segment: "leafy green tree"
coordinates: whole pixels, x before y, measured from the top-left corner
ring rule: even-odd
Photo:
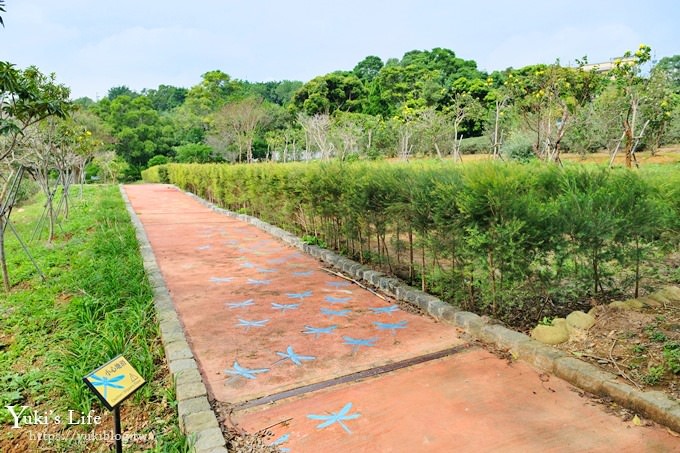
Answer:
[[[2,270],[4,289],[9,292],[10,284],[4,245],[4,234],[12,207],[12,200],[9,196],[9,187],[12,182],[12,176],[16,174],[16,162],[28,129],[49,117],[65,117],[70,113],[69,88],[57,83],[55,75],[44,75],[35,67],[30,67],[22,71],[9,62],[0,62],[0,166],[5,167],[0,174],[0,205],[3,209],[0,213],[0,266]]]
[[[166,85],[159,85],[158,89],[143,90],[142,95],[146,96],[151,100],[151,104],[156,111],[163,112],[169,111],[183,104],[185,100],[188,91],[186,88],[182,88]]]
[[[613,79],[621,100],[620,107],[618,114],[622,124],[625,159],[626,166],[630,168],[635,160],[634,151],[644,133],[647,123],[641,126],[640,109],[643,102],[644,94],[648,79],[643,78],[641,74],[643,65],[651,60],[651,48],[645,44],[641,44],[635,53],[628,51],[624,53],[623,58],[615,59],[615,66],[611,73]]]
[[[384,65],[382,61],[379,57],[375,56],[368,56],[356,65],[352,71],[362,82],[367,83],[373,81],[383,67]]]
[[[110,125],[112,134],[116,141],[114,148],[117,154],[130,164],[129,177],[136,177],[141,169],[146,167],[149,159],[155,155],[168,155],[172,154],[173,138],[173,131],[167,120],[154,110],[150,99],[145,96],[132,97],[123,94],[109,103],[99,104],[100,116]]]
[[[338,71],[324,76],[316,77],[301,87],[294,95],[291,102],[295,109],[308,115],[323,114],[331,114],[337,110],[352,112],[362,112],[366,94],[366,90],[360,79],[354,73]]]
[[[176,161],[182,163],[207,163],[215,161],[212,148],[210,146],[203,144],[188,144],[179,146],[174,148]],[[157,163],[159,158],[165,156],[155,156]]]
[[[128,87],[124,85],[110,88],[108,92],[107,97],[110,101],[112,101],[121,96],[127,96],[133,98],[139,95]]]
[[[223,142],[235,143],[239,150],[238,159],[244,154],[248,163],[253,162],[253,148],[258,128],[268,119],[268,113],[267,109],[263,107],[263,102],[262,98],[246,98],[244,99],[232,102],[226,104],[212,116],[212,135],[223,140]]]
[[[661,71],[666,73],[675,93],[680,94],[680,54],[671,56],[665,57],[658,61],[654,69],[656,71]]]

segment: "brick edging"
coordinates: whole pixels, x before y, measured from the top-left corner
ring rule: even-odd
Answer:
[[[226,442],[215,414],[211,408],[207,395],[207,389],[203,381],[192,351],[186,339],[183,327],[176,312],[169,292],[166,286],[143,226],[131,205],[123,186],[118,186],[135,230],[145,271],[152,288],[156,313],[159,324],[162,341],[175,388],[180,429],[192,441],[192,451],[199,453],[227,453]]]
[[[477,314],[464,311],[429,294],[408,285],[401,280],[370,268],[331,251],[305,243],[295,235],[252,216],[237,213],[219,207],[187,191],[183,192],[212,210],[251,224],[314,257],[359,280],[369,284],[400,300],[418,307],[437,319],[451,324],[462,329],[473,338],[509,351],[514,358],[518,358],[544,371],[551,373],[577,387],[590,393],[609,397],[618,404],[668,427],[680,433],[680,403],[659,391],[642,391],[621,381],[616,375],[580,360],[562,351],[541,343],[526,335],[495,324],[490,324]]]

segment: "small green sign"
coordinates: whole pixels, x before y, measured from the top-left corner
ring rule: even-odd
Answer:
[[[98,368],[83,378],[84,381],[88,386],[99,398],[106,407],[111,411],[115,408],[143,385],[145,381],[124,356],[120,355]]]

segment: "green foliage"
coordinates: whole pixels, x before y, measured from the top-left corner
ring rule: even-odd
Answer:
[[[656,385],[662,380],[664,376],[666,371],[664,365],[654,366],[650,367],[647,373],[643,378],[643,383],[650,385]]]
[[[669,342],[664,345],[663,350],[663,355],[665,363],[669,370],[675,374],[680,374],[680,343],[674,342]]]
[[[317,247],[323,248],[327,248],[327,244],[323,240],[318,238],[318,237],[310,235],[304,235],[301,239],[305,244],[319,246]]]
[[[461,154],[485,154],[490,152],[491,146],[488,137],[472,137],[470,138],[464,138],[461,142],[460,150]]]
[[[156,155],[151,158],[148,162],[148,166],[150,167],[158,165],[162,165],[167,164],[170,160],[167,156],[161,155]],[[183,161],[186,162],[191,162],[189,161]]]
[[[179,146],[174,148],[176,161],[182,163],[206,163],[215,161],[212,148],[209,145],[194,143]],[[155,157],[161,157],[160,155]],[[162,163],[167,163],[167,161]]]
[[[531,138],[525,134],[515,134],[501,147],[501,151],[508,159],[520,162],[528,162],[536,157],[533,147],[534,144]]]

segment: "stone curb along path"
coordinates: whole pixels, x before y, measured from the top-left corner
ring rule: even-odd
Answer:
[[[356,279],[379,289],[401,301],[409,303],[423,310],[438,320],[447,322],[463,330],[473,338],[500,349],[509,351],[513,356],[568,382],[583,390],[597,395],[610,397],[613,401],[675,431],[680,433],[680,404],[659,391],[641,391],[621,381],[615,374],[604,371],[595,366],[580,360],[564,352],[539,342],[526,335],[495,324],[489,324],[479,315],[461,310],[431,295],[410,286],[400,280],[317,246],[307,244],[295,235],[252,216],[236,213],[219,207],[190,192],[183,192],[212,210],[251,224]]]
[[[397,279],[371,269],[328,250],[306,244],[292,234],[253,217],[222,209],[190,193],[185,193],[216,212],[227,215],[257,227],[312,256],[325,262],[359,281],[363,281],[402,301],[409,303],[422,309],[434,317],[459,327],[472,337],[501,349],[509,350],[513,356],[589,392],[610,397],[619,404],[629,408],[676,431],[680,431],[680,405],[661,392],[642,392],[617,380],[616,376],[536,341],[525,335],[500,326],[486,323],[480,316],[460,310],[428,294],[411,287]],[[136,228],[145,267],[154,291],[155,303],[169,366],[175,380],[180,424],[184,432],[195,440],[194,450],[201,452],[226,452],[224,439],[207,397],[207,391],[188,343],[143,228],[121,185],[121,192]]]
[[[141,221],[134,211],[122,185],[119,188],[135,230],[145,270],[153,291],[155,308],[166,356],[175,387],[180,428],[190,440],[193,450],[198,453],[227,453],[226,442],[216,416],[210,405],[207,389],[203,381],[193,354],[185,336],[184,331],[177,314]]]

